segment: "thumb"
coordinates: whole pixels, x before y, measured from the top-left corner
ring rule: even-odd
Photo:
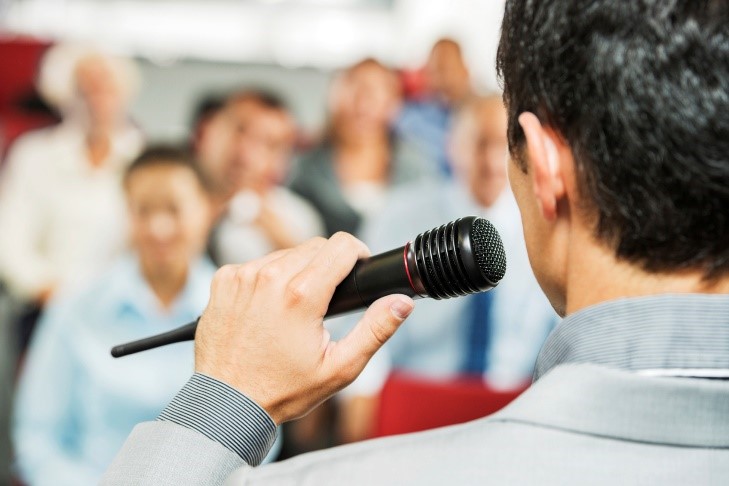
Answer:
[[[370,359],[395,332],[414,309],[414,303],[412,299],[404,295],[395,294],[383,297],[374,302],[367,310],[362,318],[350,332],[336,344],[332,359],[334,366],[346,373],[351,380],[355,379],[364,368]]]

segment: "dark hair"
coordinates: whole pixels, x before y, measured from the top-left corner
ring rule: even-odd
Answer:
[[[194,175],[204,192],[210,192],[210,185],[208,180],[189,152],[172,145],[151,145],[141,153],[127,168],[124,175],[124,185],[127,185],[131,175],[142,169],[150,167],[164,165],[184,168],[190,170]]]
[[[222,110],[225,104],[225,96],[217,94],[208,94],[199,99],[193,110],[193,114],[191,119],[190,126],[193,132],[195,131],[212,116]]]
[[[701,268],[709,278],[729,272],[729,2],[722,0],[508,0],[506,6],[496,63],[509,116],[508,138],[513,159],[526,171],[523,155],[524,136],[517,119],[521,112],[533,112],[543,123],[558,131],[574,153],[580,194],[596,217],[595,236],[613,247],[617,256],[654,272]]]
[[[253,101],[268,109],[272,110],[288,112],[288,108],[282,97],[268,90],[259,88],[247,88],[235,92],[229,97],[228,102]]]

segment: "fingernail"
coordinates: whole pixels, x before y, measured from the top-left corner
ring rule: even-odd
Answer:
[[[411,301],[397,300],[391,305],[390,310],[397,318],[401,319],[405,319],[411,313],[413,309],[413,305]]]

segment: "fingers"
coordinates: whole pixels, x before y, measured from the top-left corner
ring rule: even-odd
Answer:
[[[242,286],[250,285],[254,280],[256,274],[263,266],[282,257],[288,250],[280,250],[268,254],[262,257],[240,265],[231,264],[225,265],[217,270],[211,284],[210,304],[214,306],[223,303],[230,302],[237,298]]]
[[[370,253],[366,245],[352,235],[341,232],[330,237],[312,259],[289,283],[287,295],[293,305],[307,299],[312,303],[317,305],[322,317],[324,314],[336,287],[350,272],[358,259],[368,257]]]
[[[294,275],[300,271],[320,249],[327,240],[319,237],[310,240],[294,248],[275,251],[262,257],[240,265],[230,264],[218,269],[211,285],[211,304],[230,301],[252,296],[257,282],[263,276],[263,280],[284,280],[289,276]],[[271,265],[285,257],[287,262],[282,265]],[[282,268],[281,273],[276,269]]]
[[[271,261],[259,268],[256,280],[256,289],[260,289],[272,286],[285,286],[303,269],[309,264],[327,242],[325,238],[317,237],[287,251],[278,259]]]
[[[331,361],[327,364],[331,367],[333,373],[340,374],[346,383],[353,381],[364,368],[367,363],[375,353],[395,332],[413,310],[414,304],[412,299],[403,295],[390,295],[377,300],[368,308],[363,317],[345,338],[334,344],[334,347],[330,354]]]

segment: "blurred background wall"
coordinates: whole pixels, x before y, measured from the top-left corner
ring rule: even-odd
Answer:
[[[116,52],[138,58],[142,63],[143,89],[132,110],[135,119],[151,139],[173,139],[183,136],[193,108],[189,102],[208,92],[252,84],[272,87],[282,94],[291,105],[304,131],[316,131],[324,122],[326,92],[331,71],[371,56],[400,69],[415,70],[422,66],[433,43],[440,37],[449,36],[461,42],[477,89],[487,91],[496,87],[494,67],[495,51],[503,5],[501,0],[167,0],[0,0],[0,35],[6,38],[18,35],[27,35],[50,41],[57,40],[91,42]]]

